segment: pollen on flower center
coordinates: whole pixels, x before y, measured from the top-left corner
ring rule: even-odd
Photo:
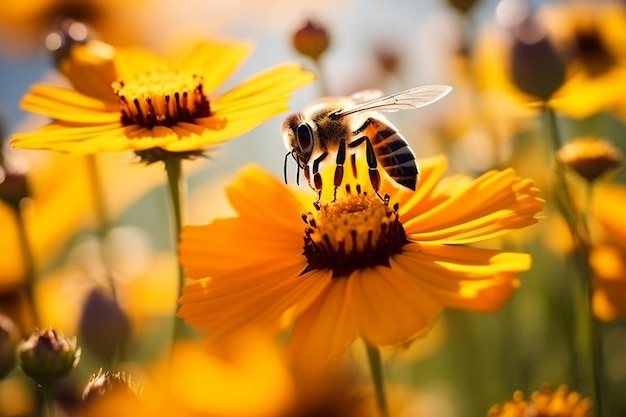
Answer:
[[[203,92],[203,78],[197,74],[163,70],[158,70],[139,74],[132,78],[114,82],[112,86],[115,93],[118,96],[121,108],[121,121],[124,126],[136,124],[149,128],[156,126],[172,126],[180,122],[192,122],[197,118],[210,116],[210,105],[208,96]]]
[[[389,266],[389,259],[392,255],[400,253],[403,247],[408,241],[403,227],[399,220],[397,204],[392,208],[375,195],[360,194],[350,194],[347,198],[321,205],[317,212],[303,215],[303,219],[306,225],[304,239],[304,254],[309,262],[305,272],[315,269],[329,269],[333,271],[333,278],[347,277],[353,271],[381,265]]]

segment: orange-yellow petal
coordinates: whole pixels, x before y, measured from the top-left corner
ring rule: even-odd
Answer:
[[[216,341],[228,338],[245,328],[262,328],[274,333],[286,329],[298,315],[312,303],[330,282],[330,277],[324,278],[317,274],[300,275],[306,265],[302,260],[296,257],[285,257],[281,259],[274,259],[230,271],[226,274],[194,282],[185,287],[179,301],[181,307],[178,314],[195,327],[207,331],[210,338]]]
[[[300,202],[292,192],[279,180],[258,166],[251,166],[240,172],[238,179],[225,190],[233,209],[247,219],[262,222],[269,218],[276,224],[302,236],[304,225],[299,221],[303,208]],[[277,202],[280,204],[280,213],[276,213]],[[257,190],[259,193],[251,193],[250,190]]]
[[[174,64],[174,67],[193,72],[197,72],[203,76],[205,91],[210,93],[214,91],[226,81],[237,69],[251,52],[252,48],[250,44],[243,42],[209,41],[203,41],[196,44],[182,55]]]
[[[428,211],[417,215],[404,223],[409,240],[449,243],[468,243],[495,237],[538,222],[534,216],[542,210],[544,201],[537,197],[539,190],[534,187],[532,181],[518,178],[512,169],[501,171],[493,171],[485,174]]]
[[[269,224],[260,224],[254,227],[238,219],[216,219],[210,225],[196,226],[188,226],[183,229],[179,246],[180,259],[189,277],[194,278],[200,278],[218,275],[232,270],[234,266],[241,267],[254,264],[268,259],[275,258],[279,259],[284,256],[301,256],[303,244],[299,235],[295,235],[291,230],[282,228]],[[238,236],[242,239],[224,239],[224,236]]]
[[[379,346],[391,346],[403,343],[428,329],[441,309],[439,303],[421,287],[416,282],[417,278],[408,271],[381,266],[353,273],[348,280],[348,296],[353,316],[357,322],[360,335],[373,344]]]
[[[303,69],[300,65],[294,64],[283,64],[270,69],[256,75],[240,84],[236,87],[221,95],[216,99],[216,103],[223,104],[253,97],[257,95],[264,94],[271,96],[277,96],[287,94],[296,89],[311,83],[315,78],[314,74]]]
[[[118,103],[104,102],[98,99],[90,97],[71,89],[38,84],[34,86],[29,90],[20,103],[21,107],[25,110],[42,114],[54,119],[70,122],[89,124],[99,124],[119,122],[120,116]]]
[[[499,310],[519,285],[516,273],[528,270],[530,266],[530,256],[522,253],[513,253],[459,246],[447,246],[432,244],[406,245],[404,252],[392,258],[392,267],[401,268],[406,271],[412,271],[419,280],[420,285],[445,307],[490,312]]]
[[[324,365],[340,357],[357,337],[357,326],[349,308],[350,302],[347,289],[348,284],[346,279],[332,280],[323,294],[319,295],[317,299],[298,319],[291,334],[289,348],[295,358],[305,366],[317,366]]]

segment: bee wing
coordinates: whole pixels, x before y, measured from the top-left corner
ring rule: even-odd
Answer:
[[[379,98],[383,96],[383,91],[376,89],[365,89],[367,90],[362,90],[355,93],[348,97],[356,104],[361,104],[366,103]]]
[[[388,96],[363,103],[358,103],[336,113],[335,117],[342,117],[351,114],[364,111],[383,111],[392,112],[404,109],[416,109],[434,103],[449,93],[453,88],[446,85],[426,85],[407,90]]]

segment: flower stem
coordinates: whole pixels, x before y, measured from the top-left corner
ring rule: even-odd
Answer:
[[[313,60],[318,81],[319,81],[319,86],[320,92],[323,97],[330,96],[330,91],[327,78],[324,71],[322,66],[321,57],[317,57],[319,58]]]
[[[186,186],[182,170],[182,162],[181,158],[175,157],[170,157],[164,161],[167,174],[169,190],[174,213],[174,231],[176,252],[184,220],[183,217],[183,209],[186,205]],[[179,339],[184,328],[184,324],[183,320],[175,315],[173,336],[172,343]],[[177,297],[181,295],[185,280],[184,270],[179,260],[178,263],[178,278]]]
[[[55,408],[54,397],[54,392],[53,385],[49,384],[41,385],[43,395],[44,405],[46,409],[47,417],[55,417],[56,412]]]
[[[26,284],[25,286],[26,296],[31,309],[32,318],[35,328],[37,328],[41,325],[38,309],[34,295],[34,290],[36,278],[35,265],[34,257],[26,229],[26,225],[21,205],[15,209],[16,222],[18,230],[20,248],[24,261]]]
[[[102,261],[105,267],[106,275],[110,291],[114,301],[117,303],[117,292],[114,279],[107,266],[106,258],[104,254],[104,243],[105,239],[112,228],[112,223],[106,206],[102,184],[97,162],[95,155],[86,155],[86,161],[93,201],[98,221],[98,235],[100,242]]]
[[[596,415],[601,417],[603,413],[602,391],[601,387],[602,379],[601,335],[599,331],[598,324],[593,315],[592,305],[591,271],[589,266],[590,236],[586,219],[577,209],[570,189],[565,177],[566,168],[558,155],[562,143],[554,110],[546,104],[544,108],[544,112],[551,142],[553,146],[552,152],[556,161],[556,198],[559,208],[567,222],[570,232],[575,244],[576,254],[575,258],[582,276],[575,289],[576,293],[576,302],[575,311],[577,315],[576,320],[578,324],[580,349],[587,358],[579,361],[590,367],[590,381]]]
[[[376,399],[379,411],[380,417],[389,417],[389,414],[386,396],[384,384],[383,366],[380,352],[377,347],[367,342],[365,342],[369,365],[376,395]]]

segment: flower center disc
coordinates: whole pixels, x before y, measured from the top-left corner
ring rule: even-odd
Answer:
[[[203,93],[203,78],[195,74],[163,70],[145,72],[127,80],[119,80],[113,83],[112,87],[120,102],[121,108],[121,121],[124,126],[137,124],[150,129],[155,126],[172,126],[180,122],[192,122],[197,118],[206,117],[210,115],[209,97]]]
[[[578,51],[579,58],[583,65],[584,69],[590,77],[599,77],[606,73],[612,68],[617,65],[616,59],[606,47],[599,34],[590,30],[589,32],[581,32],[576,35],[576,44]]]
[[[309,262],[305,272],[315,269],[332,269],[334,278],[349,276],[352,271],[380,265],[389,266],[389,259],[392,255],[400,253],[403,247],[408,241],[403,227],[399,220],[397,212],[398,206],[391,208],[377,197],[366,194],[357,194],[331,203],[322,205],[317,213],[308,213],[302,217],[306,224],[304,240],[304,254]]]

